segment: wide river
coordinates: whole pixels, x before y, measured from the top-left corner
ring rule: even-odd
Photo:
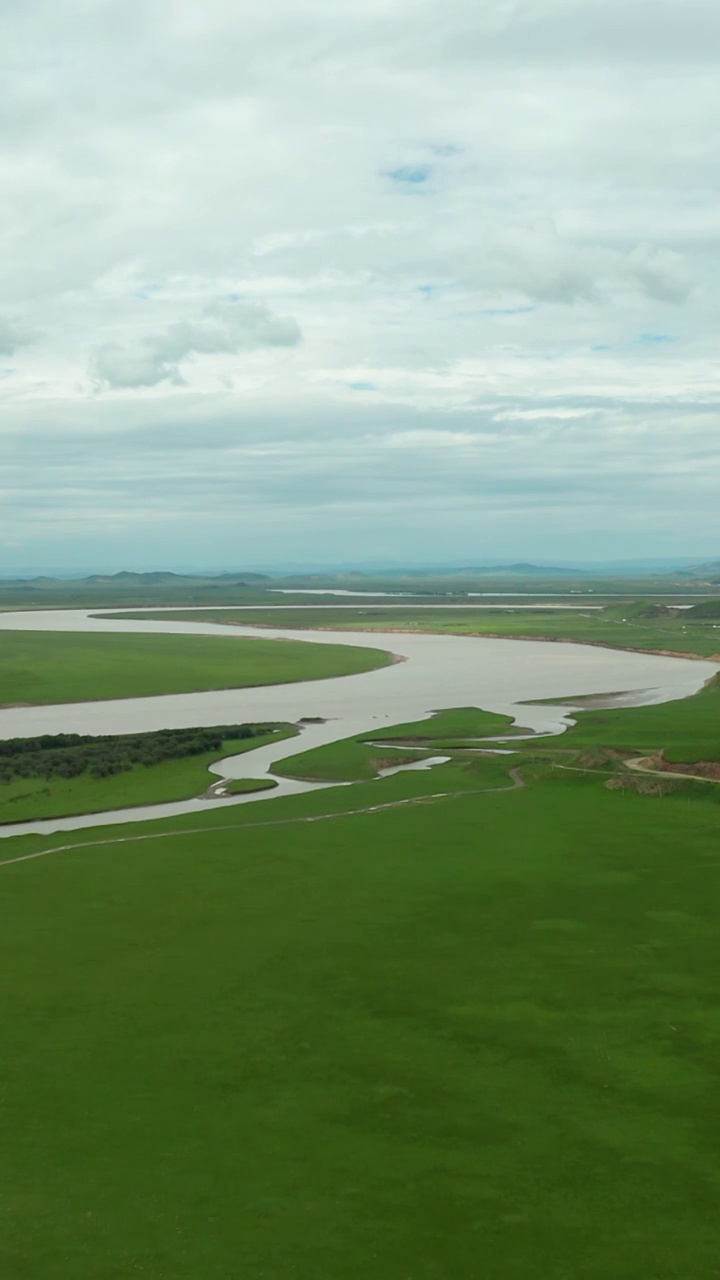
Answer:
[[[473,706],[509,715],[528,731],[562,732],[573,708],[566,705],[528,705],[532,700],[618,694],[625,705],[672,700],[693,694],[719,670],[716,663],[556,642],[506,640],[448,635],[317,631],[229,626],[204,622],[97,617],[90,609],[0,613],[0,630],[218,636],[237,638],[258,636],[281,643],[288,638],[316,644],[342,644],[390,650],[400,660],[376,671],[338,678],[254,688],[73,704],[0,708],[0,739],[50,733],[113,734],[244,722],[291,721],[320,717],[325,723],[305,725],[300,736],[219,763],[212,771],[222,778],[265,778],[275,763],[296,753],[359,733],[370,733],[394,724],[420,720],[441,709]],[[227,799],[195,800],[85,816],[0,826],[0,838],[18,834],[45,833],[206,811],[211,806],[258,802],[315,788],[311,784],[281,780],[276,790]]]

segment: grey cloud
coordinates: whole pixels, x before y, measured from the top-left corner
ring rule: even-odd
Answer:
[[[580,300],[594,300],[597,296],[597,277],[604,264],[602,254],[563,243],[551,227],[538,229],[509,228],[497,236],[495,243],[500,278],[509,283],[530,299],[567,303],[571,304]]]
[[[182,386],[183,380],[178,364],[192,354],[231,354],[264,347],[292,347],[300,344],[302,334],[294,318],[276,316],[265,306],[256,303],[219,299],[208,305],[199,320],[175,322],[158,335],[144,337],[132,345],[107,344],[98,348],[91,357],[90,371],[100,385],[118,389],[156,386],[165,380]]]
[[[389,415],[366,434],[372,417],[361,415],[340,434],[319,440],[308,430],[313,414],[306,408],[294,435],[289,432],[290,413],[262,414],[249,433],[243,414],[224,425],[206,419],[207,408],[198,402],[194,408],[195,433],[178,436],[168,404],[165,442],[145,410],[145,420],[154,429],[147,437],[138,419],[132,432],[78,436],[70,451],[64,430],[55,440],[48,426],[44,445],[23,435],[15,465],[3,465],[0,472],[9,488],[2,506],[11,529],[20,517],[28,536],[51,527],[62,541],[93,528],[93,547],[111,546],[112,530],[127,521],[139,522],[156,558],[176,525],[180,509],[188,546],[210,535],[253,540],[253,556],[261,556],[279,527],[295,549],[300,532],[307,546],[306,515],[327,542],[339,519],[344,530],[353,520],[373,538],[380,523],[379,545],[399,538],[410,527],[416,544],[429,520],[433,531],[433,548],[451,546],[463,526],[475,539],[491,536],[494,519],[508,520],[537,546],[538,527],[547,528],[547,513],[556,511],[560,529],[621,516],[625,535],[630,527],[643,526],[655,540],[669,520],[687,520],[686,486],[693,483],[695,530],[712,523],[720,466],[717,456],[703,454],[702,470],[696,475],[681,466],[692,427],[668,410],[667,430],[659,431],[657,422],[623,408],[620,424],[600,410],[591,421],[549,426],[519,436],[510,431],[504,444],[465,432],[459,441],[453,420],[430,414],[405,415],[404,423]],[[269,523],[269,543],[257,548],[257,517],[271,510],[277,513]],[[253,447],[270,436],[279,444],[276,452]],[[409,438],[404,444],[393,434],[401,423]],[[614,430],[628,433],[620,454]],[[206,448],[196,449],[201,422]],[[697,438],[698,454],[708,433],[701,430]]]
[[[469,5],[463,0],[447,0],[446,9],[449,19],[441,37],[443,52],[459,60],[479,59],[486,63],[497,61],[556,64],[571,61],[596,64],[609,60],[616,63],[673,63],[714,61],[720,41],[720,15],[714,0],[687,0],[681,5],[675,0],[556,0],[509,0]],[[417,48],[421,41],[408,42],[408,46]]]
[[[20,321],[11,320],[0,317],[0,355],[9,356],[14,354],[18,349],[30,345],[39,338],[39,334]]]
[[[150,340],[142,340],[131,346],[123,347],[118,344],[107,344],[98,348],[92,355],[90,363],[90,372],[100,386],[119,389],[153,387],[166,380],[181,386],[182,380],[178,367],[163,357],[161,343],[159,348]]]
[[[658,249],[648,245],[640,245],[630,255],[628,261],[628,271],[648,297],[664,302],[679,304],[686,301],[694,288],[694,283],[689,274],[683,258],[678,253],[664,249]]]
[[[18,352],[12,376],[0,380],[0,479],[15,490],[8,536],[23,538],[24,523],[74,529],[78,547],[106,509],[118,526],[142,513],[143,544],[155,560],[228,529],[267,534],[350,555],[349,535],[426,555],[442,538],[464,548],[502,526],[550,556],[548,504],[556,504],[556,534],[578,536],[578,492],[597,510],[598,535],[643,540],[651,555],[662,538],[720,539],[717,491],[717,197],[713,183],[720,92],[718,0],[317,0],[294,6],[286,0],[69,0],[0,1],[0,157],[3,314],[23,318],[0,328],[0,353]],[[643,335],[677,334],[676,344],[637,341]]]
[[[477,287],[513,289],[532,301],[569,304],[608,301],[620,286],[629,285],[649,297],[662,302],[682,303],[690,296],[695,284],[682,254],[643,243],[626,253],[611,245],[583,244],[560,236],[554,224],[547,220],[538,224],[509,226],[478,238],[477,249],[467,246],[462,256],[452,263],[458,279]]]

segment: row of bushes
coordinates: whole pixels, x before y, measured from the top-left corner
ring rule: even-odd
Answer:
[[[10,740],[0,743],[0,782],[10,782],[15,778],[39,777],[45,779],[54,777],[73,778],[88,774],[93,777],[100,778],[127,771],[138,765],[148,766],[171,759],[178,759],[222,749],[223,742],[233,739],[246,739],[272,732],[278,726],[271,724],[250,724],[158,731],[140,734],[101,736],[62,734]]]

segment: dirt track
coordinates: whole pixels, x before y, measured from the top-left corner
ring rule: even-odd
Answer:
[[[696,782],[716,784],[720,783],[720,778],[711,778],[692,773],[678,772],[673,769],[656,769],[648,766],[647,762],[651,757],[638,757],[631,759],[626,759],[624,762],[627,767],[637,772],[650,776],[654,776],[672,781],[673,779],[688,780]]]
[[[211,834],[217,831],[242,830],[317,822],[342,817],[369,814],[411,805],[427,803],[442,799],[453,799],[465,796],[505,793],[521,790],[526,786],[517,767],[509,770],[509,776],[512,780],[509,786],[456,792],[438,793],[349,810],[311,816],[271,820],[267,822],[239,823],[219,826],[191,828],[175,831],[166,831],[94,841],[82,841],[41,850],[0,861],[0,867],[11,865],[37,859],[67,851],[178,837],[190,834]]]

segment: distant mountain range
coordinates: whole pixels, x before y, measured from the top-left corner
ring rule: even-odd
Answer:
[[[208,575],[194,574],[181,574],[170,571],[142,572],[121,571],[110,575],[91,575],[78,580],[86,582],[94,582],[103,583],[124,581],[150,585],[168,582],[206,581],[208,577],[225,582],[233,582],[237,585],[242,585],[236,581],[239,575],[244,582],[260,582],[269,580],[266,574],[253,573]]]
[[[720,581],[720,559],[672,561],[656,559],[639,561],[619,561],[585,564],[574,563],[498,562],[477,565],[409,567],[397,565],[348,566],[332,568],[319,567],[265,572],[236,570],[217,573],[185,572],[169,570],[143,571],[122,570],[118,572],[75,575],[66,572],[17,575],[0,577],[8,587],[40,589],[71,582],[111,586],[144,587],[201,584],[205,587],[261,587],[270,583],[290,586],[364,583],[369,587],[374,583],[404,580],[453,581],[492,579],[544,579],[593,576],[685,579],[697,584],[717,585]]]

